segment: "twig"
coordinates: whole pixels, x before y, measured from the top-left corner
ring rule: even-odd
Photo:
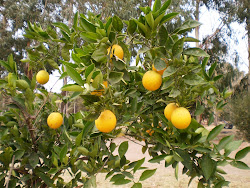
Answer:
[[[38,115],[41,111],[44,106],[49,98],[51,92],[53,88],[59,80],[59,78],[50,89],[50,93],[49,91],[48,95],[44,101],[42,105],[38,111],[34,117],[33,115],[32,119],[35,119],[35,121],[33,125],[34,127],[38,119],[37,117]]]
[[[97,174],[102,171],[104,167],[107,163],[110,157],[110,154],[105,161],[103,165],[96,173]]]
[[[205,45],[206,46],[209,41],[211,41],[214,36],[221,31],[225,24],[225,22],[221,27],[216,29],[216,30],[213,34],[208,37],[204,43],[200,45],[200,49],[201,48]],[[220,26],[222,23],[221,21]]]
[[[12,171],[14,167],[15,154],[14,156],[13,154],[12,161],[10,168],[9,174],[6,181],[6,188],[8,188],[10,179],[12,172]]]
[[[124,136],[125,138],[139,145],[143,146],[145,146],[133,140],[126,136]]]

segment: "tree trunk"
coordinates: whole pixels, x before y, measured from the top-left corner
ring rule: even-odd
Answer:
[[[72,0],[70,0],[69,3],[69,8],[68,25],[70,28],[72,24],[72,20],[71,22],[72,19],[73,11],[73,5]],[[62,103],[61,106],[61,112],[67,116],[68,116],[67,111],[68,107],[68,103]],[[67,77],[64,77],[63,80],[63,86],[67,84]],[[67,91],[62,91],[62,96],[67,96]]]
[[[248,94],[250,94],[250,21],[248,18],[246,21],[247,24],[246,29],[247,27],[248,41]]]
[[[152,0],[149,0],[149,6],[151,9],[152,1]]]
[[[199,21],[199,12],[200,0],[196,0],[196,5],[195,20],[198,21]],[[195,28],[195,38],[199,40],[199,26]],[[196,46],[198,49],[199,45],[199,42],[196,42]]]

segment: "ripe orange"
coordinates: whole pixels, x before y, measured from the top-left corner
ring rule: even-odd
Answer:
[[[104,93],[104,89],[99,89],[101,90],[94,90],[92,93],[91,91],[91,95],[100,96]],[[103,85],[105,86],[106,89],[108,86],[108,82],[107,81],[103,81]]]
[[[100,116],[95,120],[95,124],[98,130],[105,133],[109,133],[110,132],[115,128],[117,121],[116,117],[112,111],[108,110],[103,110],[105,111],[101,112]]]
[[[191,121],[191,117],[190,113],[187,109],[183,107],[178,107],[180,108],[176,108],[172,113],[171,117],[171,121],[174,126],[179,129],[184,129],[188,127],[190,125]]]
[[[170,103],[165,107],[164,112],[164,114],[166,118],[170,121],[171,121],[171,116],[173,112],[178,106],[174,103]]]
[[[46,70],[42,70],[38,72],[36,76],[36,79],[38,83],[42,84],[46,84],[49,80],[49,76],[48,72],[44,71]]]
[[[47,119],[47,123],[50,128],[55,129],[59,128],[61,126],[63,122],[63,118],[61,114],[57,112],[54,112],[50,114]]]
[[[160,74],[154,71],[147,71],[144,75],[142,79],[142,83],[145,89],[149,90],[150,91],[154,91],[160,88],[160,87],[162,83],[162,78]]]
[[[110,60],[113,56],[113,55],[117,56],[119,59],[123,59],[124,55],[124,51],[123,51],[122,47],[116,44],[115,43],[112,47],[112,51],[110,46],[107,50],[107,54],[109,55],[110,53]],[[111,53],[110,51],[111,49]]]

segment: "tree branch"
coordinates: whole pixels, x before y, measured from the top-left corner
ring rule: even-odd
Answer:
[[[10,179],[12,172],[12,171],[14,167],[14,164],[15,156],[14,154],[12,158],[12,162],[10,168],[10,169],[6,182],[6,188],[8,188]]]

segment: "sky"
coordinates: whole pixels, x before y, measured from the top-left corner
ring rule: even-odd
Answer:
[[[247,37],[246,33],[245,26],[244,24],[233,23],[233,26],[235,34],[234,36],[237,38],[238,42],[234,42],[236,41],[232,39],[229,39],[228,44],[230,47],[229,55],[228,58],[228,62],[233,62],[233,55],[235,51],[236,50],[239,55],[240,59],[240,62],[239,67],[240,71],[244,71],[246,74],[248,71],[248,60]],[[215,11],[211,10],[207,10],[207,8],[203,7],[201,7],[200,21],[202,24],[200,27],[200,39],[204,38],[205,36],[213,34],[216,29],[217,29],[221,22],[219,18],[219,14]],[[45,86],[45,88],[49,90],[52,88],[52,91],[58,93],[63,84],[62,80],[57,81],[60,76],[59,72],[58,71],[54,71],[49,81]],[[194,31],[190,33],[190,36],[195,37]]]

